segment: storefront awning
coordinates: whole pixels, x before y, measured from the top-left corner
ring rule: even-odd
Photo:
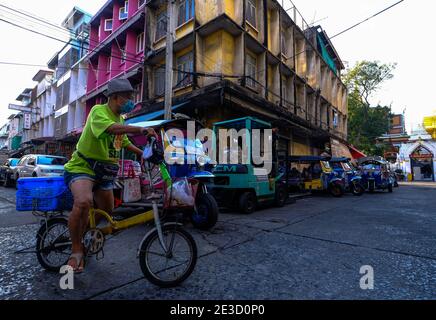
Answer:
[[[125,121],[125,124],[129,125],[144,122],[155,120],[159,118],[163,118],[165,112],[164,110],[160,110],[158,111],[143,115],[132,118]],[[172,107],[172,111],[174,111],[185,105],[189,103],[189,101],[176,105]]]
[[[335,139],[331,139],[331,153],[332,157],[336,158],[340,158],[343,157],[352,159],[353,158],[349,148],[348,147],[348,146]]]
[[[368,156],[353,146],[351,145],[348,146],[348,147],[351,153],[353,159],[358,159],[367,157]]]

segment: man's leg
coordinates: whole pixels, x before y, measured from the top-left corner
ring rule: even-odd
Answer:
[[[94,181],[83,179],[82,180],[78,180],[71,183],[71,190],[74,197],[74,203],[72,211],[69,218],[69,229],[72,242],[72,254],[83,254],[82,238],[88,223],[89,211],[93,206],[93,191]],[[73,269],[78,269],[77,263],[74,259],[70,259],[69,264]]]
[[[96,189],[94,193],[94,199],[96,207],[97,208],[104,211],[110,215],[112,214],[114,207],[114,197],[113,190],[106,190]]]

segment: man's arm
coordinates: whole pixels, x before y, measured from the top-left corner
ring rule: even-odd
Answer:
[[[125,148],[127,149],[127,150],[135,153],[141,158],[143,154],[143,151],[134,145],[132,144],[131,144]]]
[[[154,129],[150,128],[146,128],[133,126],[129,126],[118,124],[113,124],[113,125],[109,127],[106,131],[107,133],[115,135],[132,134],[143,134],[147,133],[149,135],[156,135]]]

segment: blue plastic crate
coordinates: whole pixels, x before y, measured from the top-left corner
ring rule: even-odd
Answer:
[[[45,212],[71,210],[72,209],[73,199],[72,195],[65,183],[63,177],[47,177],[43,178],[23,178],[18,180],[18,190],[16,196],[16,211],[38,211]]]

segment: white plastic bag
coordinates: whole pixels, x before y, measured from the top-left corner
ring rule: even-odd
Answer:
[[[171,198],[171,202],[170,207],[194,207],[195,201],[192,191],[191,186],[186,178],[181,180],[174,182],[172,186],[168,188],[168,192]]]

